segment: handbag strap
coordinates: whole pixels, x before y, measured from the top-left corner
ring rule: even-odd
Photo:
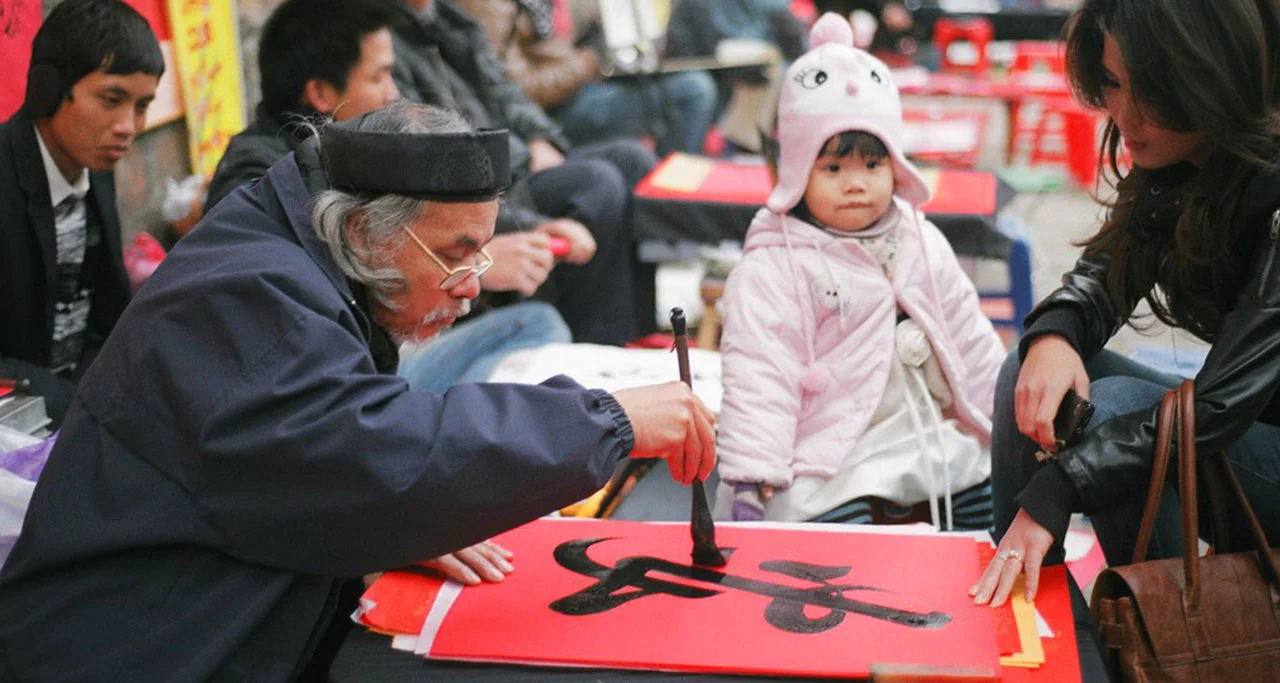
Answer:
[[[1183,559],[1186,582],[1185,598],[1189,609],[1198,610],[1200,604],[1199,539],[1199,520],[1196,473],[1197,468],[1195,426],[1194,383],[1186,379],[1179,387],[1166,393],[1162,400],[1157,427],[1157,436],[1147,500],[1132,562],[1137,563],[1145,559],[1171,455],[1174,426],[1178,427],[1179,494],[1182,511]],[[1269,548],[1265,534],[1223,452],[1217,452],[1205,464],[1218,466],[1230,492],[1245,516],[1262,569],[1276,588],[1280,590],[1280,565]],[[1225,506],[1214,505],[1215,516],[1225,513]]]
[[[1178,415],[1179,495],[1182,512],[1182,550],[1186,588],[1184,594],[1187,610],[1198,611],[1200,606],[1199,517],[1198,510],[1194,391],[1194,383],[1190,380],[1184,380],[1177,389]]]
[[[1220,452],[1215,455],[1214,460],[1218,465],[1233,497],[1239,502],[1255,544],[1264,573],[1268,574],[1273,584],[1280,590],[1280,566],[1268,545],[1265,532],[1251,507],[1247,502],[1242,488],[1224,453]]]
[[[1142,519],[1131,562],[1135,564],[1145,560],[1154,525],[1155,515],[1158,508],[1164,483],[1166,479],[1172,443],[1173,426],[1176,420],[1176,391],[1171,390],[1163,396],[1157,423],[1157,434],[1152,465],[1152,473]]]

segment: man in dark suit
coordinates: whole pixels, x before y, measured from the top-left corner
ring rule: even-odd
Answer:
[[[0,126],[0,322],[0,377],[29,383],[31,392],[43,396],[54,427],[58,426],[79,380],[128,303],[130,291],[123,263],[112,166],[125,154],[142,127],[165,65],[156,39],[145,19],[121,0],[66,0],[52,11],[34,39],[26,99],[21,111]]]

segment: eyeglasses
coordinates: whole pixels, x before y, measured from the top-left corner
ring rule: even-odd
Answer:
[[[404,231],[421,249],[446,275],[439,285],[440,290],[449,290],[460,284],[473,274],[478,278],[493,265],[493,258],[482,248],[478,251],[476,263],[456,268],[450,268],[428,247],[411,231],[407,227],[401,226]]]

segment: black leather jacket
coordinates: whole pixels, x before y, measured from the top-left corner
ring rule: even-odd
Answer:
[[[1237,234],[1258,244],[1247,284],[1223,322],[1202,369],[1195,378],[1197,451],[1201,456],[1223,450],[1258,421],[1280,424],[1280,404],[1275,395],[1280,383],[1280,264],[1276,263],[1280,246],[1280,166],[1253,179],[1235,217]],[[1018,502],[1058,539],[1065,533],[1066,519],[1047,511],[1041,501],[1070,502],[1073,510],[1087,512],[1108,508],[1144,490],[1149,480],[1158,406],[1109,419],[1089,432],[1080,442],[1060,454],[1056,467],[1044,467],[1018,497]],[[1107,260],[1082,258],[1063,278],[1063,286],[1051,294],[1027,319],[1028,340],[1049,332],[1066,335],[1085,359],[1097,353],[1130,316],[1132,310],[1115,311],[1106,293]]]

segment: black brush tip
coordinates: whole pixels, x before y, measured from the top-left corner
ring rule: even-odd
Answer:
[[[721,567],[727,565],[727,559],[721,551],[714,547],[695,547],[692,554],[692,559],[696,565]]]

